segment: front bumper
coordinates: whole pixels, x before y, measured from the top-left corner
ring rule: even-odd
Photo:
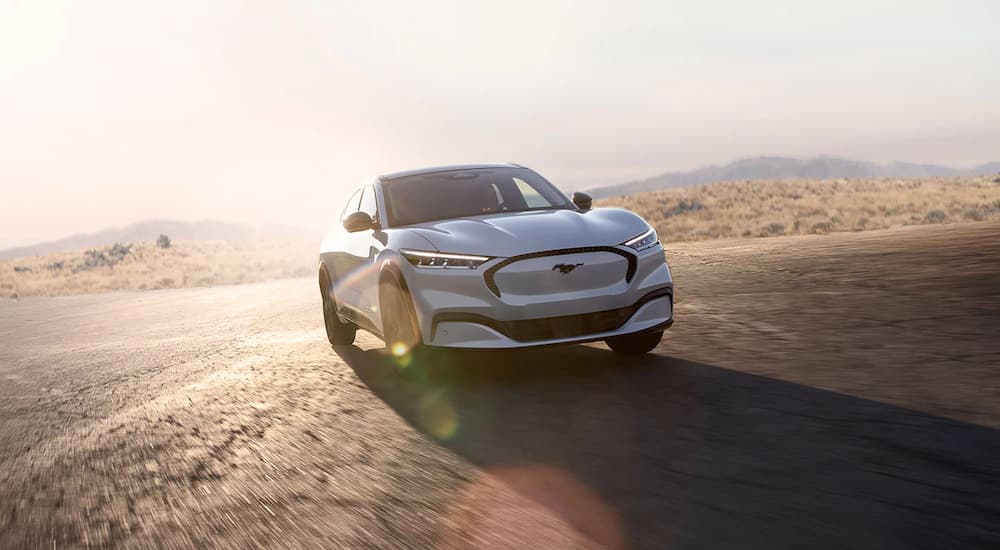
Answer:
[[[441,347],[464,348],[515,348],[601,340],[615,336],[668,328],[672,323],[672,294],[663,291],[653,298],[619,309],[583,314],[536,319],[501,321],[473,314],[447,313],[436,316],[432,332],[436,337],[432,345]]]
[[[627,280],[593,289],[548,292],[530,297],[504,294],[500,296],[488,287],[483,275],[489,264],[475,270],[429,270],[406,265],[403,272],[414,303],[424,343],[433,347],[476,349],[518,348],[601,340],[615,336],[667,328],[673,323],[673,282],[660,245],[637,254],[624,248],[635,259]]]

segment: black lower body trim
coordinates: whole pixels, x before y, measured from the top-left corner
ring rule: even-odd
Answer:
[[[578,337],[617,330],[622,326],[645,304],[655,299],[670,296],[672,301],[672,288],[662,287],[646,294],[634,303],[625,307],[589,313],[523,320],[498,320],[474,313],[458,312],[445,312],[436,314],[432,319],[431,335],[435,333],[438,324],[442,322],[469,322],[486,326],[515,341],[522,342]]]
[[[584,337],[567,342],[545,343],[522,346],[515,348],[477,348],[461,347],[433,346],[425,345],[425,347],[441,351],[473,352],[478,353],[493,353],[507,351],[520,351],[533,350],[603,341],[606,337],[601,336],[599,337]],[[620,336],[653,332],[663,332],[670,328],[673,324],[673,318],[657,325],[631,333],[628,333]]]

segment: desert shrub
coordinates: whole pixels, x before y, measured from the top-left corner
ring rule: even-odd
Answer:
[[[84,261],[72,270],[76,273],[102,267],[113,267],[124,259],[130,252],[133,246],[132,244],[124,245],[121,243],[115,243],[111,248],[103,250],[91,249],[84,252]]]
[[[683,198],[678,201],[677,205],[671,208],[668,208],[663,211],[663,218],[669,218],[675,216],[691,212],[702,210],[706,207],[701,202],[696,199],[685,199]]]
[[[166,234],[160,234],[157,239],[156,244],[157,248],[166,249],[170,248],[171,244],[171,240],[169,238]]]
[[[679,201],[677,208],[681,211],[695,211],[704,209],[705,207],[701,202],[696,199],[683,199]]]
[[[965,219],[975,221],[983,221],[984,217],[983,213],[979,210],[971,209],[964,212],[963,217]]]
[[[760,235],[765,237],[770,236],[776,236],[784,234],[785,226],[780,223],[770,223],[762,229]]]
[[[833,228],[833,224],[829,222],[818,222],[820,223],[813,224],[810,229],[811,233],[823,234],[831,232]]]
[[[109,252],[110,256],[115,259],[119,261],[123,258],[130,253],[133,246],[132,244],[125,245],[121,243],[115,243],[111,248]]]
[[[14,266],[14,272],[17,273],[27,273],[32,271],[33,270],[29,267],[25,266]]]
[[[864,229],[869,223],[869,219],[866,217],[861,217],[856,221],[855,226],[856,228],[860,229]]]
[[[947,214],[943,210],[939,209],[934,209],[927,213],[924,219],[927,223],[938,223],[943,222],[947,218]]]
[[[732,225],[728,224],[714,224],[710,226],[710,231],[715,234],[719,238],[730,236],[735,236],[736,233]]]

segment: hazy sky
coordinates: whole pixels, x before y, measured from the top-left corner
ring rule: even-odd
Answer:
[[[1000,48],[996,43],[1000,4],[995,0],[636,2],[481,2],[191,1],[91,1],[0,0],[0,248],[154,218],[213,219],[326,227],[349,191],[377,173],[424,165],[486,161],[512,161],[530,165],[564,188],[608,184],[760,154],[803,156],[826,154],[879,161],[900,160],[967,165],[1000,159]]]

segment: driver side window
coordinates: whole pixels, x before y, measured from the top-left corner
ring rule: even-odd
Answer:
[[[365,186],[361,197],[358,210],[367,213],[373,220],[377,220],[377,203],[374,189],[372,185]]]
[[[341,222],[349,215],[357,211],[358,211],[359,202],[362,189],[359,189],[353,193],[351,197],[347,202],[341,214]]]
[[[552,203],[544,197],[534,188],[526,182],[516,177],[513,180],[518,190],[524,198],[527,208],[542,208],[552,206]]]

